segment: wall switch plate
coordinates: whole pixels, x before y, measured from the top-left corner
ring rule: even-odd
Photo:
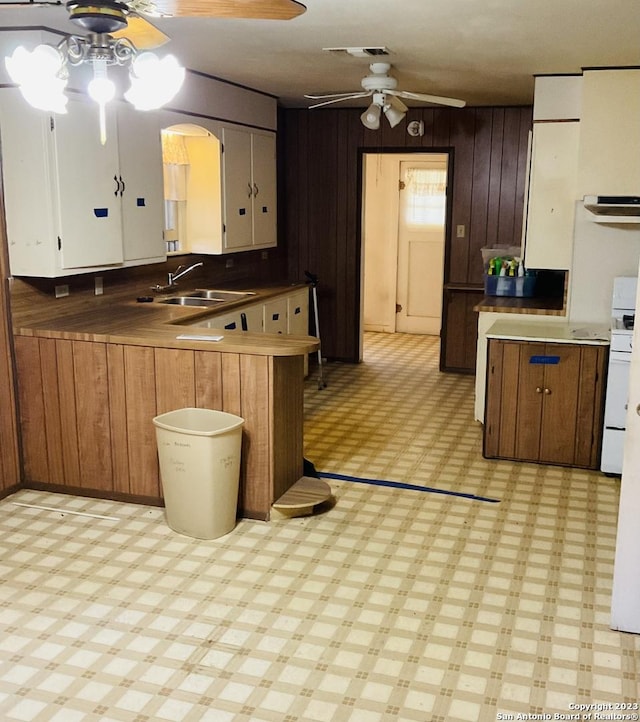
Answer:
[[[465,236],[465,225],[461,224],[460,224],[456,226],[456,237],[459,238],[464,238]]]
[[[227,259],[226,260],[226,268],[232,268],[234,265],[234,260],[233,258],[229,258]]]
[[[55,297],[58,298],[69,296],[69,286],[66,284],[62,285],[56,285],[54,291],[55,289]]]
[[[95,276],[95,294],[96,296],[104,294],[103,293],[103,278],[99,276]]]

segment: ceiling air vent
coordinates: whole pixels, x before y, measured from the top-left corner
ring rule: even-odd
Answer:
[[[354,57],[375,57],[386,56],[390,54],[389,49],[384,46],[379,46],[375,47],[343,47],[323,48],[323,50],[336,54],[348,54]]]

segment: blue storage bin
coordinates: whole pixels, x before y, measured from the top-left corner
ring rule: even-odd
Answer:
[[[534,293],[536,279],[534,275],[529,275],[517,277],[503,276],[498,276],[485,274],[485,295],[492,296],[521,297],[532,297]]]

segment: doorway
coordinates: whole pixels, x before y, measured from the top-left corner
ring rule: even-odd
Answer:
[[[362,237],[362,292],[361,331],[400,332],[434,335],[440,335],[441,326],[447,203],[448,153],[363,153]]]

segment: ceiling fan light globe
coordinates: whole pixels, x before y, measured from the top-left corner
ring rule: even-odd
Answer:
[[[365,127],[371,130],[376,130],[379,128],[380,124],[381,107],[377,103],[372,103],[360,116],[362,122]]]
[[[16,48],[13,54],[5,58],[5,66],[12,81],[20,85],[52,79],[61,71],[63,64],[63,59],[58,49],[50,45],[43,44],[36,47],[33,51],[29,52],[22,46]]]
[[[384,109],[384,113],[387,120],[392,128],[396,127],[405,117],[407,114],[390,105],[387,105]]]
[[[172,99],[178,92],[182,86],[185,76],[185,71],[171,54],[161,60],[151,53],[142,53],[132,65],[130,74],[131,86],[125,94],[125,99],[133,105],[138,110],[151,110],[160,108]],[[144,55],[149,55],[153,58],[144,58],[142,64],[136,63]]]
[[[48,86],[32,84],[28,84],[20,86],[20,91],[25,100],[34,108],[48,112],[53,112],[59,114],[66,114],[67,110],[66,105],[68,100],[63,92],[66,82],[64,81],[56,81],[55,83],[50,81]]]

